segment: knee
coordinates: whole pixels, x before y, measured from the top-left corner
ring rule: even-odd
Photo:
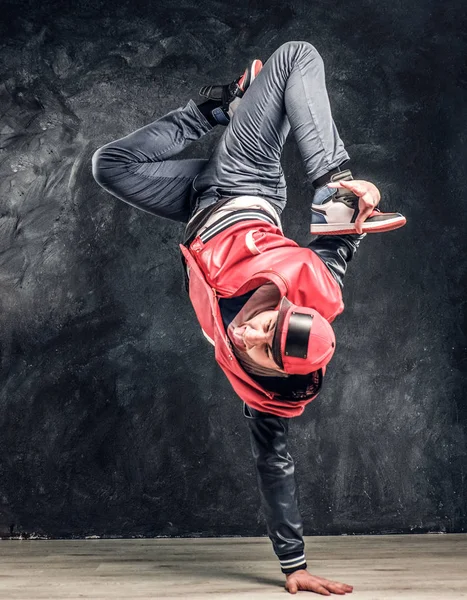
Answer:
[[[308,42],[304,41],[290,41],[283,44],[278,48],[278,52],[285,54],[291,57],[295,57],[305,55],[311,55],[316,57],[321,58],[319,53],[313,45]]]
[[[100,184],[99,180],[101,171],[101,149],[97,149],[94,153],[91,160],[92,164],[92,173],[95,180]]]
[[[103,187],[105,187],[107,180],[106,173],[108,170],[108,166],[106,157],[104,152],[104,148],[100,148],[94,152],[91,160],[92,166],[92,174],[96,182]]]

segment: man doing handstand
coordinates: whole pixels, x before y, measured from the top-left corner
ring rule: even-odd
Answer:
[[[227,85],[205,86],[200,92],[207,100],[197,106],[193,101],[99,150],[93,155],[93,174],[98,183],[111,194],[146,212],[187,224],[181,250],[189,296],[205,337],[214,347],[215,358],[243,402],[268,532],[285,577],[287,591],[309,590],[325,595],[350,593],[353,587],[312,575],[307,569],[292,458],[287,449],[288,419],[299,415],[321,389],[327,366],[335,350],[335,338],[330,322],[343,311],[342,290],[345,271],[364,234],[391,230],[406,224],[400,213],[381,213],[377,208],[381,195],[372,182],[353,179],[350,170],[341,168],[349,159],[332,117],[326,88],[323,62],[317,50],[308,42],[289,42],[279,47],[264,65],[255,59],[240,78]],[[286,183],[279,159],[290,128],[299,147],[307,175],[314,189],[310,232],[319,235],[304,248],[283,235],[280,216],[286,204]],[[173,159],[185,146],[207,134],[216,125],[227,126],[210,159]]]

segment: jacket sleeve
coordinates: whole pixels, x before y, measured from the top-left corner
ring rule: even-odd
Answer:
[[[342,289],[345,275],[347,270],[348,264],[352,259],[358,248],[362,239],[364,238],[366,234],[351,234],[347,235],[327,235],[319,236],[307,245],[308,247],[317,254],[326,265]]]
[[[298,507],[298,497],[294,472],[294,462],[287,448],[288,426],[288,419],[255,410],[244,404],[244,413],[249,427],[252,452],[255,463],[262,507],[266,520],[268,532],[275,552],[280,562],[282,572],[287,574],[300,569],[306,569],[307,565],[304,553],[303,529],[301,516]]]

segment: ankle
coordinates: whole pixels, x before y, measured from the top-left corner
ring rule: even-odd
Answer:
[[[331,177],[335,174],[342,171],[343,164],[347,164],[348,160],[343,161],[338,167],[332,169],[328,172],[313,181],[312,184],[315,190],[325,185],[331,181]]]

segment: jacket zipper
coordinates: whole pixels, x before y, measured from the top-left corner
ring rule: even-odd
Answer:
[[[221,330],[217,322],[216,316],[214,308],[212,310],[212,315],[214,319],[215,325],[222,338],[223,338],[230,352],[230,342],[228,339],[227,334]],[[215,302],[215,305],[217,305],[217,292],[215,288],[211,287],[213,294]],[[228,356],[229,360],[234,360],[229,352]]]

